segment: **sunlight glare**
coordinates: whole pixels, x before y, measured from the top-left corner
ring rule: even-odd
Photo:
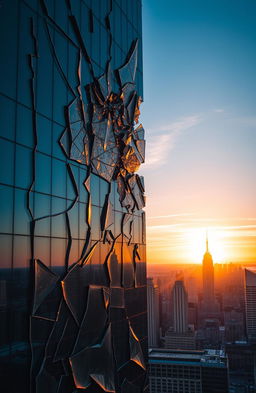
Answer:
[[[185,244],[187,245],[188,253],[188,258],[191,262],[196,263],[202,263],[203,256],[206,250],[206,235],[208,231],[208,237],[209,251],[212,255],[214,263],[218,262],[218,263],[227,261],[227,256],[225,251],[224,240],[225,235],[223,231],[220,230],[213,227],[204,228],[190,228],[185,234]]]

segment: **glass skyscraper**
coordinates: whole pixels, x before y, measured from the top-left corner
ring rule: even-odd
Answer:
[[[93,392],[147,392],[146,368],[147,346],[145,221],[143,209],[145,203],[143,178],[136,173],[145,158],[144,128],[139,122],[140,106],[143,96],[142,69],[141,0],[9,0],[1,3],[0,14],[1,44],[0,83],[1,117],[0,142],[1,171],[0,176],[1,214],[0,231],[1,253],[0,288],[0,349],[1,391],[7,393],[40,392],[44,393]]]

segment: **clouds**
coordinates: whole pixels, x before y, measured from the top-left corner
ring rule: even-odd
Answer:
[[[217,108],[213,110],[213,112],[218,113],[224,113],[225,112],[224,109],[220,108]]]
[[[147,219],[153,219],[166,218],[181,217],[185,217],[190,216],[196,214],[194,213],[178,213],[174,214],[170,214],[155,216],[147,217]]]
[[[161,166],[166,162],[168,155],[169,151],[173,149],[176,143],[178,138],[181,133],[190,129],[196,126],[202,121],[201,116],[197,115],[190,116],[186,116],[182,118],[177,121],[171,123],[151,130],[149,128],[147,131],[147,142],[146,163],[144,166],[144,170],[153,167],[151,166],[157,167]]]

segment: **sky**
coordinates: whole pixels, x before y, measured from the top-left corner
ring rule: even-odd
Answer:
[[[252,0],[156,0],[143,0],[143,56],[144,78],[144,102],[141,107],[141,120],[146,131],[146,162],[139,172],[145,177],[147,201],[147,263],[201,263],[205,247],[205,237],[208,230],[209,247],[215,262],[256,262],[256,74],[256,2]]]

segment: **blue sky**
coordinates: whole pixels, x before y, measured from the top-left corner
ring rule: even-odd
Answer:
[[[141,119],[147,132],[147,162],[141,172],[145,176],[148,198],[147,202],[148,252],[150,262],[171,261],[182,254],[182,245],[192,231],[204,232],[209,227],[209,240],[211,244],[211,237],[216,240],[216,248],[222,249],[223,260],[256,260],[256,114],[255,110],[256,96],[256,2],[248,0],[197,1],[181,0],[143,0],[144,100],[141,112]],[[192,251],[188,248],[183,257],[183,262]],[[160,234],[158,240],[155,234],[156,229]],[[157,261],[157,253],[162,256]]]

